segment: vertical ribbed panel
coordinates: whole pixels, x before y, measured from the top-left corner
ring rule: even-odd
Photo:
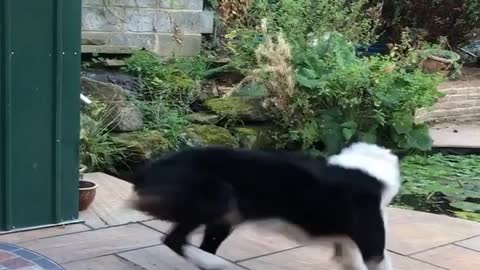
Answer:
[[[39,226],[44,226],[76,220],[78,216],[78,163],[80,68],[80,40],[81,0],[0,0],[0,167],[0,231]]]

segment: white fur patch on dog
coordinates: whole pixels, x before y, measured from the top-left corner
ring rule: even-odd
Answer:
[[[192,263],[196,266],[206,270],[219,270],[227,268],[227,262],[224,260],[214,255],[192,246],[185,246],[184,251],[185,257]]]
[[[385,255],[384,259],[380,262],[367,262],[367,264],[368,270],[393,270],[388,254],[385,254]]]
[[[341,265],[343,270],[370,270],[366,265],[363,260],[362,255],[358,247],[352,240],[348,239],[344,239],[341,241],[337,241],[341,247],[341,256],[335,258],[336,261]]]
[[[331,156],[328,160],[329,164],[349,169],[357,169],[377,179],[385,184],[386,188],[382,195],[382,206],[387,206],[396,195],[398,193],[400,186],[400,171],[398,158],[389,150],[377,145],[360,142],[361,143],[355,143],[344,149],[339,154]]]

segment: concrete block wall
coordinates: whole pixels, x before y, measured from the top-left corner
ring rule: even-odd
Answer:
[[[453,82],[447,82],[438,89],[447,95],[441,99],[431,108],[427,108],[419,110],[416,115],[416,120],[419,122],[435,123],[456,122],[475,122],[480,123],[480,80],[473,80],[475,81]]]
[[[201,34],[212,33],[214,17],[212,12],[203,10],[203,0],[83,0],[82,15],[82,45],[94,45],[103,46],[107,45],[141,48],[145,48],[153,51],[162,56],[187,56],[199,54],[201,47]]]

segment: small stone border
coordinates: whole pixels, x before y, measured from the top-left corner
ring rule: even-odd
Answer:
[[[56,263],[49,259],[37,253],[21,247],[16,245],[3,242],[0,242],[0,270],[62,270],[66,270]]]

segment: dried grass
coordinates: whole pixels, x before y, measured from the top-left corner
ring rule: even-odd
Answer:
[[[258,68],[253,70],[250,75],[245,78],[235,89],[241,88],[245,84],[254,82],[263,84],[266,88],[268,95],[267,101],[274,106],[276,110],[283,114],[293,114],[292,105],[292,98],[295,94],[297,90],[295,83],[293,74],[291,47],[284,37],[282,33],[278,33],[275,40],[268,34],[267,23],[265,19],[262,22],[262,30],[265,41],[256,49],[255,54]]]

